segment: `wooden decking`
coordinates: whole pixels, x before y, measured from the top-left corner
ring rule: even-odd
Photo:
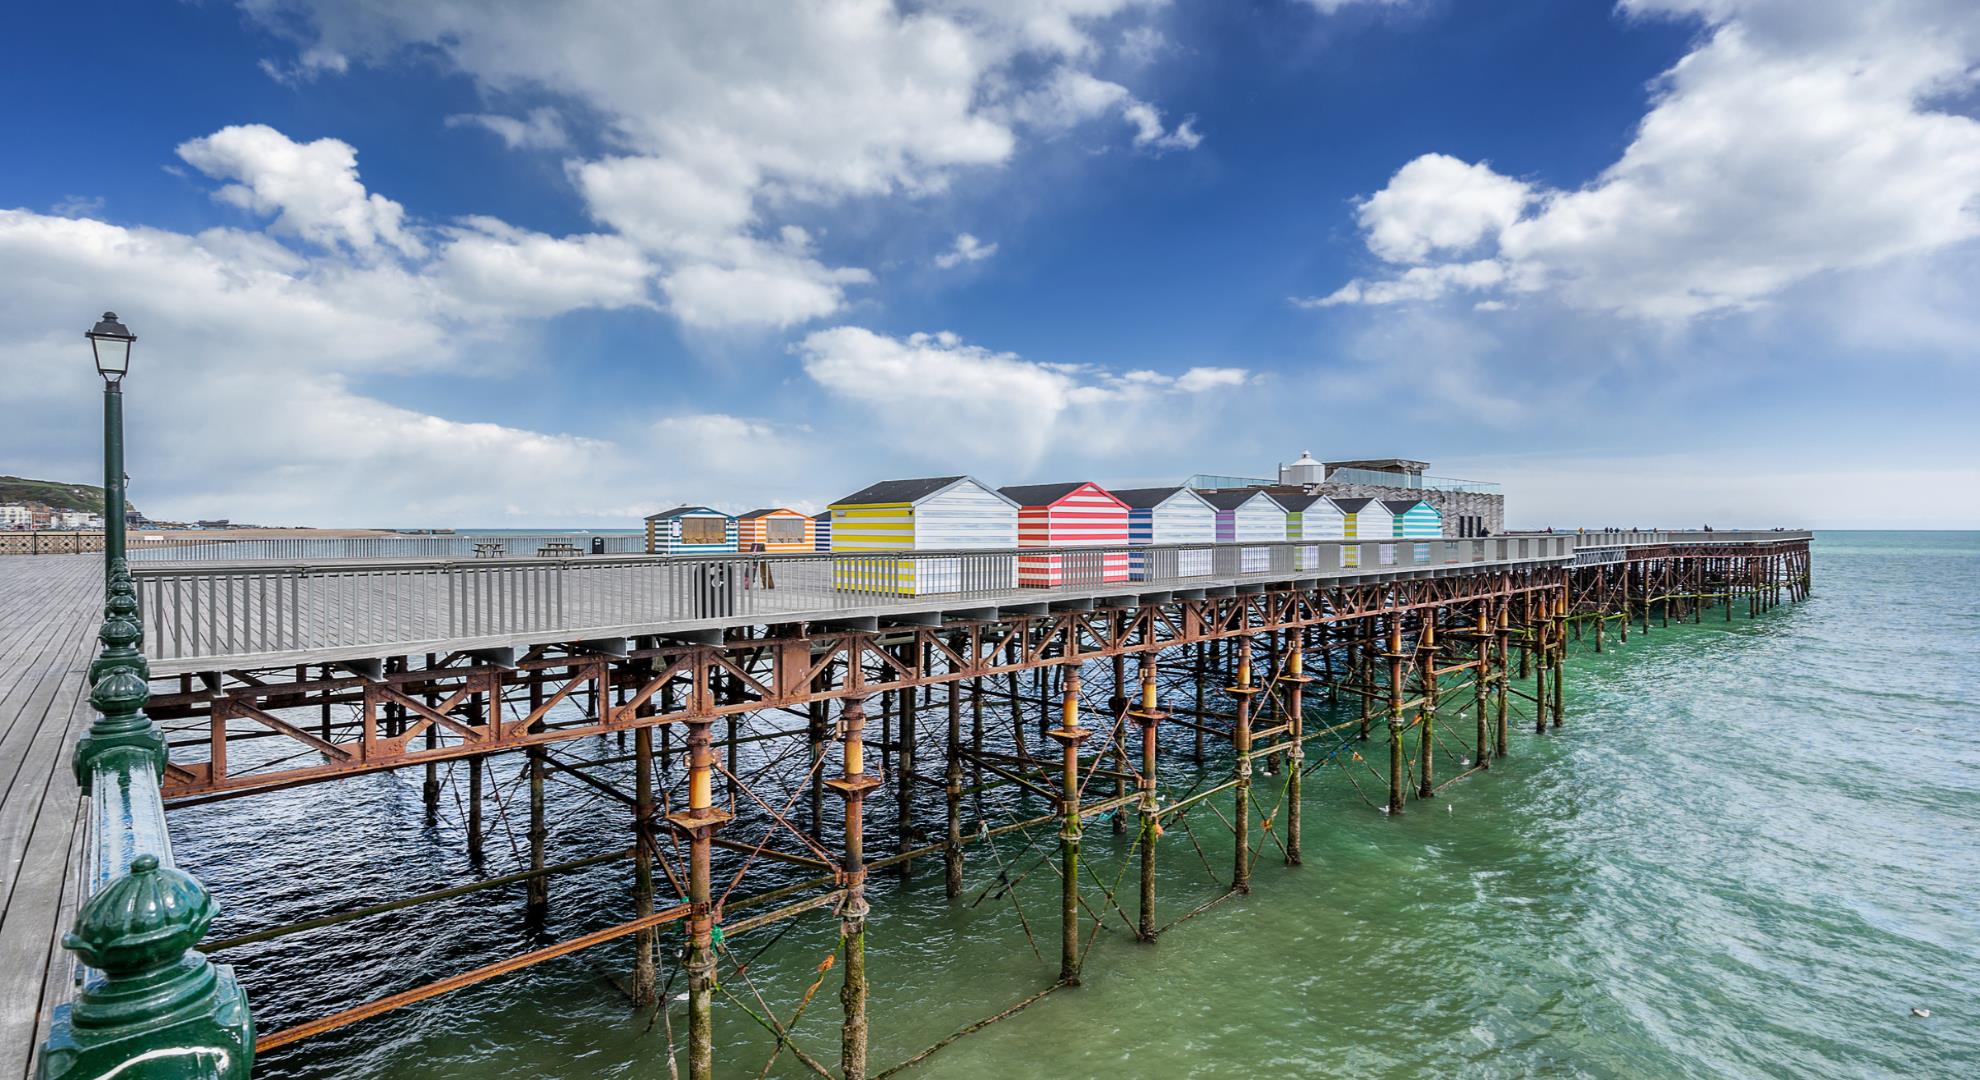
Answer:
[[[78,904],[77,852],[84,836],[82,799],[68,760],[75,741],[92,719],[85,676],[101,617],[102,561],[95,554],[0,557],[0,1080],[27,1077],[53,1005],[61,1000],[73,969],[59,942]]]

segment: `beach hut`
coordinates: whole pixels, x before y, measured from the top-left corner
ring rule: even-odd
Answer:
[[[1384,500],[1382,504],[1393,516],[1393,535],[1399,538],[1439,538],[1442,534],[1441,514],[1426,501],[1406,500]]]
[[[1273,498],[1286,513],[1286,539],[1297,543],[1305,541],[1340,540],[1344,538],[1344,517],[1332,502],[1319,495],[1297,494],[1273,494]],[[1319,567],[1319,547],[1315,545],[1294,548],[1294,569],[1309,570]]]
[[[652,554],[712,554],[738,551],[736,518],[704,506],[683,505],[650,516],[645,519],[647,535],[647,553]]]
[[[832,513],[829,509],[812,517],[814,540],[814,550],[820,552],[830,552],[831,524]]]
[[[1131,553],[1130,579],[1205,576],[1213,571],[1212,547],[1216,541],[1217,509],[1195,489],[1183,485],[1113,491],[1114,495],[1129,507],[1129,544],[1138,546],[1201,545],[1152,557],[1142,552]],[[1151,575],[1150,569],[1161,571]],[[1167,565],[1173,556],[1173,566]]]
[[[736,519],[738,548],[742,551],[788,552],[812,552],[815,548],[813,519],[803,514],[786,508],[764,508],[747,512]]]
[[[1283,543],[1287,540],[1287,517],[1285,509],[1269,495],[1258,489],[1205,492],[1204,496],[1217,510],[1217,539],[1220,544],[1260,544]],[[1242,547],[1238,555],[1237,571],[1241,573],[1263,572],[1270,569],[1270,549],[1266,547]]]
[[[833,553],[908,551],[1010,550],[1018,544],[1018,504],[968,475],[883,481],[833,502],[830,538]],[[903,595],[926,595],[957,591],[1015,587],[1015,558],[960,557],[887,560],[834,560],[835,583],[842,589],[866,589]]]
[[[1091,482],[1006,486],[998,491],[1019,506],[1018,548],[1106,547],[1113,550],[1086,555],[1057,553],[1018,556],[1018,580],[1020,587],[1051,587],[1122,582],[1129,580],[1129,507],[1125,502]]]
[[[1363,541],[1392,538],[1395,534],[1394,515],[1381,501],[1371,498],[1337,498],[1330,500],[1343,515],[1343,539]],[[1352,567],[1359,566],[1359,551],[1356,547],[1343,550],[1343,566]],[[1394,547],[1381,548],[1383,563],[1393,562]]]

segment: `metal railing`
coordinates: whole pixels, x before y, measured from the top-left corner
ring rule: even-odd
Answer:
[[[637,554],[647,550],[644,534],[605,534],[589,532],[415,534],[360,537],[326,537],[294,536],[269,538],[194,536],[138,531],[127,538],[127,557],[134,565],[170,562],[310,561],[348,559],[431,559],[482,556],[501,558],[530,557],[554,545],[576,546],[579,554],[590,554],[594,540],[601,541],[605,554]]]
[[[1803,540],[1808,533],[1767,531],[1511,534],[1485,538],[1334,541],[1024,549],[602,557],[148,566],[135,571],[149,654],[179,671],[196,670],[199,663],[248,658],[285,662],[328,653],[360,654],[664,633],[754,623],[992,607],[1068,597],[1159,592],[1261,581],[1398,576],[1510,563],[1591,564],[1618,559],[1629,546],[1703,543],[1746,544]]]
[[[279,657],[278,663],[337,650],[417,650],[431,646],[648,634],[749,623],[1032,602],[1073,594],[1136,593],[1264,580],[1396,575],[1498,563],[1545,561],[1564,564],[1574,556],[1574,537],[1565,535],[1397,541],[1338,541],[1028,549],[701,556],[613,556],[578,559],[447,560],[159,566],[136,570],[149,655],[180,670],[194,670],[196,662]],[[1056,560],[1058,575],[1045,585],[1020,585],[1021,569],[1043,560]]]

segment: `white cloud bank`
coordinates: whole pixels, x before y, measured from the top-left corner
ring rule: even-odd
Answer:
[[[952,332],[918,333],[896,338],[849,326],[813,332],[794,348],[808,377],[831,394],[859,408],[870,435],[898,451],[977,461],[998,461],[1002,472],[1026,473],[1054,452],[1079,460],[1117,454],[1150,437],[1170,446],[1190,419],[1190,399],[1246,385],[1254,376],[1239,368],[1194,367],[1174,376],[1147,370],[1116,372],[1087,365],[1044,363],[966,343]]]
[[[1153,152],[1191,149],[1203,138],[1190,120],[1167,126],[1158,107],[1092,71],[1106,51],[1093,34],[1129,30],[1162,0],[937,0],[905,6],[886,0],[791,5],[783,0],[707,0],[662,4],[439,0],[404,5],[356,5],[328,0],[241,0],[250,17],[297,42],[298,60],[269,66],[283,78],[318,77],[388,60],[404,48],[429,51],[471,78],[490,99],[570,101],[602,120],[610,155],[566,163],[594,221],[634,242],[662,267],[662,287],[675,316],[697,329],[787,327],[839,312],[871,274],[787,243],[784,227],[801,206],[829,207],[847,200],[938,192],[958,170],[999,167],[1011,160],[1024,133],[1056,134],[1112,115],[1128,126],[1132,145]],[[567,132],[539,109],[521,119],[497,113],[464,115],[451,122],[485,127],[519,149],[564,145]]]
[[[1629,15],[1698,17],[1710,27],[1702,43],[1656,82],[1650,110],[1619,160],[1579,190],[1553,190],[1435,152],[1408,162],[1357,210],[1369,250],[1381,260],[1410,267],[1394,277],[1354,281],[1304,306],[1430,301],[1457,291],[1551,296],[1579,309],[1664,321],[1754,307],[1790,285],[1828,271],[1867,267],[1944,248],[1980,235],[1980,121],[1934,107],[1943,96],[1972,90],[1980,47],[1980,6],[1957,0],[1898,0],[1869,6],[1853,0],[1624,0]]]

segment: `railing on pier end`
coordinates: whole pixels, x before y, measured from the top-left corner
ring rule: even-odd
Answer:
[[[39,1059],[39,1080],[93,1080],[112,1077],[168,1077],[177,1080],[245,1080],[251,1072],[254,1047],[253,1023],[245,996],[229,966],[213,964],[195,949],[218,910],[201,883],[174,866],[159,786],[168,764],[165,735],[143,712],[150,696],[138,601],[126,563],[118,559],[113,565],[100,638],[105,648],[89,670],[97,718],[75,749],[73,766],[89,805],[82,877],[87,895],[63,944],[80,959],[74,1000],[56,1007]]]

